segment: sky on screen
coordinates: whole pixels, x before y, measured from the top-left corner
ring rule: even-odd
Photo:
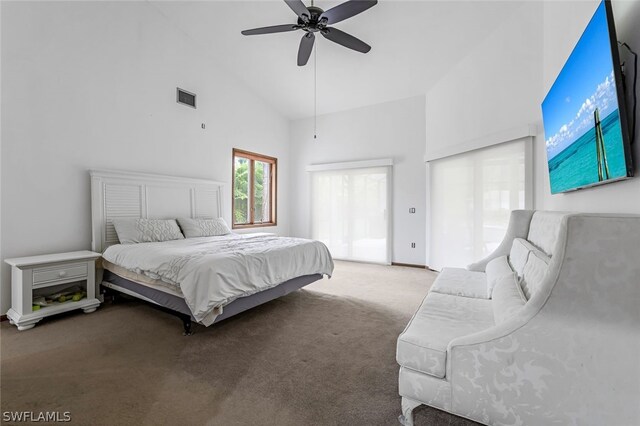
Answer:
[[[551,159],[593,127],[593,113],[596,107],[599,109],[600,118],[603,119],[617,108],[617,99],[605,6],[602,1],[590,22],[542,104],[547,151]]]

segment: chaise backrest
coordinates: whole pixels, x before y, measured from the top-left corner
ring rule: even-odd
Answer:
[[[536,211],[532,217],[527,238],[528,241],[548,255],[549,257],[553,256],[554,251],[558,238],[563,218],[571,213],[564,212]]]

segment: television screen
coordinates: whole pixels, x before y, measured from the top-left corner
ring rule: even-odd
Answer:
[[[546,148],[551,189],[553,194],[624,179],[633,175],[628,131],[617,43],[610,2],[605,0],[599,6],[543,102],[542,108]]]

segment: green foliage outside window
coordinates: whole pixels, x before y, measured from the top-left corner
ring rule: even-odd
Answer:
[[[249,180],[249,167],[250,161],[244,158],[237,157],[235,161],[234,192],[234,223],[241,224],[249,223],[250,218],[249,211],[249,194],[250,189]],[[255,215],[254,221],[257,223],[270,220],[268,212],[264,212],[265,202],[264,197],[270,195],[265,193],[265,185],[268,189],[268,181],[265,183],[265,168],[269,168],[268,164],[256,161],[255,163],[253,191],[254,191]]]

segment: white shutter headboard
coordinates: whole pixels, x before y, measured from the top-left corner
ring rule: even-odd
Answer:
[[[102,253],[108,246],[119,243],[112,221],[113,218],[138,218],[173,219],[181,217],[200,218],[215,218],[223,216],[222,197],[224,183],[209,180],[130,172],[102,170],[91,170],[92,250]]]

